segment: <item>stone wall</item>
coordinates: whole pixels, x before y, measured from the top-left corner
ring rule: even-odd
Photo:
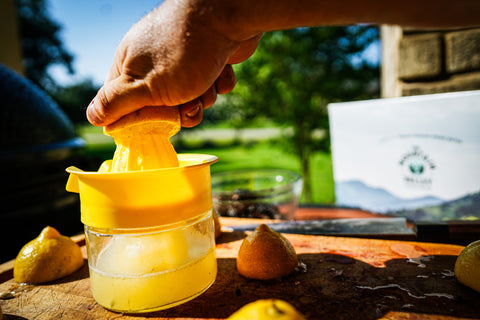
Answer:
[[[422,30],[402,28],[394,26],[383,26],[381,30],[382,44],[382,97],[392,97],[405,96],[480,89],[480,28],[474,28],[447,30]]]

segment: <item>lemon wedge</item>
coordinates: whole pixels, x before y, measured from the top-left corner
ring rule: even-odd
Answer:
[[[116,144],[116,149],[111,163],[108,168],[108,172],[120,172],[144,170],[166,168],[179,166],[177,155],[169,139],[181,129],[181,119],[179,111],[177,107],[161,107],[149,106],[143,108],[123,117],[119,120],[112,124],[104,127],[104,133],[112,137]],[[105,172],[105,167],[100,170]]]

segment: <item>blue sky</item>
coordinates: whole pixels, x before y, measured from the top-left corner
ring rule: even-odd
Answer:
[[[96,84],[101,85],[105,78],[111,65],[115,51],[125,33],[139,20],[146,14],[161,4],[164,0],[84,0],[80,1],[68,0],[49,0],[49,12],[52,18],[63,27],[60,35],[66,48],[75,56],[74,63],[75,75],[68,74],[65,68],[58,66],[52,66],[48,72],[62,85],[72,84],[84,79],[92,79]],[[378,63],[379,59],[379,42],[364,51],[363,57]]]
[[[70,84],[89,77],[97,84],[102,84],[111,65],[116,48],[125,34],[135,22],[163,2],[159,0],[84,0],[80,1],[66,0],[49,0],[49,11],[52,18],[63,27],[60,35],[67,49],[75,56],[74,67],[76,72],[74,76],[68,74],[63,67],[58,66],[50,68],[50,74],[62,84]]]

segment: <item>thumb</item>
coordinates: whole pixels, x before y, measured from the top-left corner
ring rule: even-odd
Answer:
[[[154,105],[150,91],[143,80],[129,78],[121,76],[106,82],[99,90],[96,95],[87,108],[86,115],[89,122],[96,126],[106,126],[116,121],[125,115],[135,111],[147,105]]]

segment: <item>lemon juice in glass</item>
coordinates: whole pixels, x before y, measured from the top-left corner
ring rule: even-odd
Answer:
[[[158,228],[129,230],[125,233],[112,235],[96,228],[86,227],[86,237],[89,261],[91,289],[95,299],[98,303],[106,308],[114,311],[147,312],[172,307],[194,298],[206,290],[215,279],[216,275],[216,260],[213,245],[212,231],[213,225],[211,211],[189,223],[167,229]]]

